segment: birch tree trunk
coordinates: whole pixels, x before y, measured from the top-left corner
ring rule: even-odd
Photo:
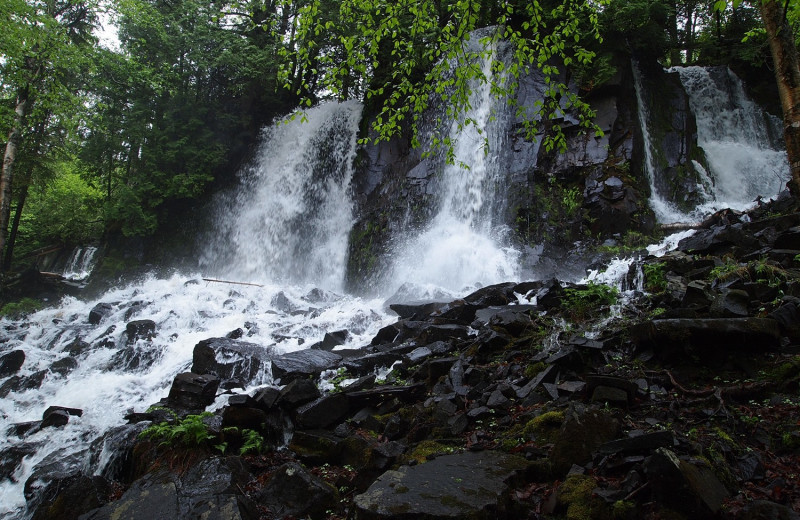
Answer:
[[[14,164],[26,114],[28,99],[27,89],[22,89],[18,95],[15,111],[14,124],[8,138],[5,150],[2,169],[0,176],[0,258],[6,246],[10,214],[12,194]]]
[[[788,160],[790,167],[791,177],[787,185],[791,194],[796,197],[800,197],[800,70],[798,66],[798,56],[791,29],[786,18],[782,4],[776,0],[763,0],[758,3],[768,38],[773,59],[775,75],[783,111],[784,135]]]

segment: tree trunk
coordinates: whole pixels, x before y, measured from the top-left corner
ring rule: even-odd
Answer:
[[[800,197],[800,69],[798,69],[798,56],[791,31],[782,6],[777,0],[764,0],[759,3],[761,14],[768,38],[774,65],[774,69],[783,112],[784,130],[784,135],[791,176],[787,186],[791,194],[796,197]]]
[[[5,150],[2,171],[0,175],[0,255],[6,247],[6,241],[10,216],[10,209],[12,196],[13,174],[13,169],[22,130],[24,123],[28,101],[28,94],[26,89],[22,89],[19,93],[15,110],[15,114],[14,125],[9,135]]]
[[[22,213],[23,212],[30,184],[30,180],[29,177],[20,190],[10,231],[3,262],[3,269],[8,271],[11,267],[13,258],[13,253]]]

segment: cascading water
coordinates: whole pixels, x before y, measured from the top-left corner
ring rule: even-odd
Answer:
[[[362,105],[352,101],[344,103],[327,103],[308,110],[295,121],[278,123],[267,130],[253,165],[245,170],[240,187],[219,201],[214,229],[207,241],[207,252],[201,264],[207,272],[244,281],[266,280],[285,283],[315,283],[333,291],[341,289],[344,277],[348,237],[353,221],[350,188]]]
[[[697,122],[698,132],[698,143],[704,150],[714,184],[711,200],[700,210],[709,213],[725,207],[742,210],[753,204],[757,197],[771,198],[782,191],[789,176],[788,163],[783,149],[781,123],[778,118],[767,113],[746,95],[742,82],[730,69],[721,67],[709,68],[693,66],[689,67],[675,67],[689,96],[689,101]]]
[[[94,246],[87,246],[85,247],[76,247],[71,254],[64,268],[62,275],[65,279],[73,281],[81,281],[87,279],[90,275],[94,267],[95,261],[95,255],[98,249]]]
[[[499,167],[497,150],[501,150],[509,132],[510,121],[503,100],[498,100],[491,90],[492,74],[491,65],[496,56],[496,47],[484,53],[480,36],[474,35],[468,42],[468,52],[482,57],[480,64],[485,81],[474,79],[470,86],[472,90],[464,120],[474,122],[465,126],[453,120],[446,132],[453,144],[453,164],[442,164],[438,179],[438,208],[435,216],[422,232],[402,242],[395,252],[391,279],[394,284],[409,282],[423,286],[435,286],[455,294],[477,285],[488,284],[517,278],[519,252],[506,243],[507,227],[497,221],[497,216],[502,214],[504,179]]]
[[[658,178],[660,174],[657,165],[656,156],[657,152],[650,134],[650,128],[651,115],[645,95],[645,89],[642,74],[637,63],[633,62],[632,68],[637,104],[637,114],[643,139],[644,167],[650,186],[650,206],[659,222],[679,222],[693,219],[683,212],[667,199],[658,187]],[[698,185],[696,189],[705,194],[707,188],[703,185]]]
[[[633,71],[638,107],[638,116],[644,143],[644,164],[651,186],[650,204],[660,222],[677,222],[698,221],[719,209],[728,208],[743,210],[752,205],[758,197],[770,198],[782,191],[788,178],[788,165],[781,141],[780,121],[767,113],[747,97],[740,79],[727,68],[675,67],[669,70],[679,74],[697,124],[697,142],[704,152],[709,171],[694,160],[691,164],[701,180],[696,187],[701,203],[689,212],[682,211],[668,201],[658,189],[659,172],[656,156],[658,152],[651,138],[649,127],[651,118],[644,94],[645,90],[638,65],[634,62]]]
[[[36,470],[46,461],[69,461],[87,475],[102,473],[104,458],[92,444],[112,428],[124,424],[128,411],[143,411],[166,396],[175,375],[191,369],[193,349],[200,340],[223,336],[240,329],[246,341],[280,353],[306,348],[331,331],[346,329],[349,333],[347,348],[365,346],[392,319],[382,311],[382,303],[331,293],[342,284],[347,238],[352,219],[349,187],[360,105],[349,103],[320,106],[307,112],[308,122],[294,121],[276,124],[267,134],[255,165],[246,171],[241,189],[220,199],[216,227],[203,260],[206,271],[201,275],[175,275],[168,279],[150,278],[109,292],[96,301],[84,302],[68,296],[58,305],[18,320],[0,319],[0,357],[19,349],[25,353],[21,369],[0,377],[0,467],[9,470],[0,476],[0,520],[26,518],[25,484],[34,490]],[[62,406],[84,410],[81,417],[73,416],[63,428],[19,428],[15,425],[39,421],[48,406]],[[125,326],[133,320],[152,320],[156,332],[153,338],[129,338]],[[234,285],[200,280],[212,275],[259,285]],[[272,380],[266,372],[248,384],[247,392]],[[102,319],[89,323],[90,312],[100,303]],[[216,407],[228,400],[222,396]]]

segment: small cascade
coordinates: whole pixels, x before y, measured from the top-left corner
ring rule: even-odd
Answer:
[[[350,187],[357,142],[357,135],[362,106],[355,102],[324,104],[308,110],[293,120],[283,120],[267,129],[253,165],[243,171],[241,185],[235,191],[219,198],[213,233],[201,264],[207,272],[244,281],[266,281],[297,284],[314,284],[332,290],[340,289],[343,283],[346,261],[348,236],[353,220]]]
[[[746,95],[742,81],[728,68],[718,67],[710,68],[693,66],[689,67],[675,67],[688,94],[691,107],[696,119],[698,132],[698,144],[704,149],[709,169],[708,175],[713,179],[713,194],[704,212],[710,213],[725,207],[742,210],[748,207],[759,197],[770,198],[781,192],[789,176],[788,164],[782,141],[781,123],[778,118],[767,113]]]
[[[82,281],[87,279],[90,275],[95,265],[95,258],[98,248],[94,246],[87,246],[83,247],[79,246],[74,249],[66,263],[62,275],[66,279],[72,281]]]
[[[691,220],[691,218],[672,204],[658,188],[658,170],[656,156],[658,152],[655,147],[651,137],[649,128],[651,116],[645,94],[645,89],[642,74],[637,63],[633,62],[632,67],[637,105],[637,113],[643,140],[644,162],[645,172],[648,178],[651,191],[649,203],[659,222],[678,222]],[[704,186],[698,186],[698,190],[705,191]]]
[[[503,100],[496,99],[491,90],[492,72],[491,67],[497,50],[494,46],[486,53],[480,38],[475,34],[468,42],[468,52],[481,57],[480,67],[485,80],[472,80],[472,90],[464,120],[472,122],[464,125],[454,120],[444,132],[453,143],[453,164],[442,164],[438,176],[438,204],[436,214],[425,229],[415,236],[403,240],[396,251],[391,281],[395,288],[400,284],[407,282],[423,285],[434,285],[456,294],[476,285],[495,283],[517,277],[519,252],[508,244],[508,228],[497,221],[503,210],[505,180],[498,166],[498,151],[504,146],[511,123]]]

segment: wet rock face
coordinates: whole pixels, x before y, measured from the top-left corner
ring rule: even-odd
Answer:
[[[359,519],[396,519],[418,517],[425,518],[492,519],[503,513],[506,507],[502,497],[514,478],[522,473],[529,464],[524,459],[508,454],[487,451],[474,453],[470,452],[442,456],[423,464],[415,466],[402,466],[396,470],[386,472],[365,492],[354,499]]]
[[[200,374],[212,374],[221,379],[223,383],[228,382],[237,383],[242,386],[254,380],[261,372],[265,371],[274,352],[272,348],[239,340],[226,338],[211,338],[199,342],[194,348],[192,372]]]

